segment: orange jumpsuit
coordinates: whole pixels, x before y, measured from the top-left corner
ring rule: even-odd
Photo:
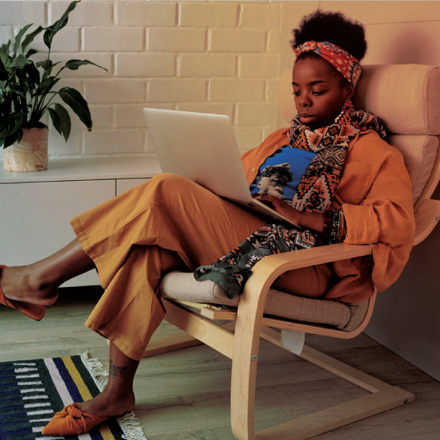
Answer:
[[[129,358],[140,360],[151,336],[164,317],[164,310],[156,292],[161,279],[166,272],[177,269],[193,271],[197,266],[209,264],[221,257],[262,226],[266,221],[228,201],[222,199],[190,180],[171,174],[161,174],[147,182],[73,219],[72,226],[85,252],[93,259],[105,292],[86,322],[86,326],[108,338]],[[348,172],[342,176],[335,200],[336,206],[342,206],[346,215],[348,232],[347,242],[370,242],[381,241],[380,250],[376,252],[385,266],[375,272],[391,271],[394,279],[405,263],[411,247],[413,223],[410,183],[400,155],[385,143],[373,137],[366,145],[375,144],[370,148],[355,149],[358,139],[351,142],[345,167]],[[324,296],[350,302],[362,301],[372,293],[370,262],[363,260],[349,260],[336,266],[325,265],[293,271],[279,280],[281,288],[296,294],[307,296]],[[254,171],[263,158],[287,143],[288,130],[279,130],[271,135],[264,143],[243,157],[249,181],[253,180]],[[375,213],[378,217],[373,229],[356,227],[355,223]],[[363,212],[356,212],[356,205],[366,198],[368,202]],[[376,207],[368,193],[374,191],[374,200],[383,195]],[[384,200],[388,197],[394,198],[391,211]],[[343,279],[334,286],[333,272]],[[381,277],[375,276],[380,285],[391,280]],[[343,202],[349,197],[360,200],[352,204]],[[386,216],[391,216],[392,225],[388,226]],[[359,162],[366,161],[367,165],[363,169]],[[373,185],[378,178],[381,186]],[[382,222],[384,234],[380,235],[381,227]],[[349,191],[347,184],[355,189]],[[392,164],[388,171],[387,162]],[[369,162],[376,162],[372,168]],[[382,186],[388,180],[388,186]]]
[[[127,356],[137,360],[141,358],[151,336],[164,317],[164,310],[156,293],[158,284],[165,273],[177,269],[194,271],[199,265],[208,265],[237,245],[266,222],[258,217],[219,197],[188,179],[171,174],[160,174],[152,179],[100,205],[73,219],[71,223],[84,251],[94,260],[104,293],[86,322],[86,326],[108,338]],[[325,266],[321,268],[307,268],[298,272],[298,284],[293,293],[317,296],[323,295],[332,272]]]

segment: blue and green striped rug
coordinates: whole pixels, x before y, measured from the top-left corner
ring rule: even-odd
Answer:
[[[99,361],[89,358],[87,354],[25,361],[0,362],[0,440],[63,440],[63,437],[42,436],[41,430],[50,420],[55,412],[60,410],[69,403],[88,400],[99,393],[105,383],[102,374],[102,366]],[[78,436],[69,436],[68,440],[146,440],[141,428],[133,413],[117,419],[111,419],[88,433]]]

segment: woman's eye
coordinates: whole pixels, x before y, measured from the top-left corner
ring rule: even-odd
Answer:
[[[293,91],[292,95],[293,94],[295,96],[300,96],[300,92],[298,91]]]
[[[319,96],[325,93],[324,91],[312,91],[312,94],[315,96]]]

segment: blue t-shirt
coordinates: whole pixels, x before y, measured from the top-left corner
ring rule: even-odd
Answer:
[[[289,145],[285,145],[272,155],[268,157],[260,168],[256,178],[250,186],[251,194],[270,195],[283,199],[286,203],[291,204],[293,198],[296,193],[298,185],[306,169],[317,153],[310,152],[297,148],[293,148]]]

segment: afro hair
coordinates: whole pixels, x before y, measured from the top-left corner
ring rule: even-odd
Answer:
[[[364,28],[362,24],[346,17],[342,13],[336,12],[327,12],[318,10],[313,13],[303,18],[298,28],[292,30],[294,38],[291,43],[294,49],[298,46],[308,41],[312,40],[322,42],[326,41],[334,44],[342,48],[360,61],[366,53],[367,47]]]

